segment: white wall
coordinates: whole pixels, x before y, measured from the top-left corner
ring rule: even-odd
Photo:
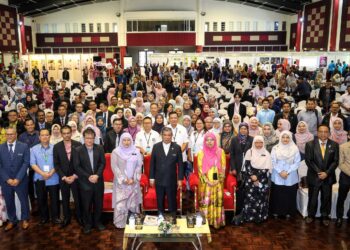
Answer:
[[[8,0],[0,0],[0,4],[7,5],[8,5]]]

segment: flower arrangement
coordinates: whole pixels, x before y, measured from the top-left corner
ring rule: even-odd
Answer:
[[[162,232],[163,234],[167,234],[170,233],[173,226],[170,222],[163,220],[165,221],[160,222],[159,227],[158,225],[158,230]]]

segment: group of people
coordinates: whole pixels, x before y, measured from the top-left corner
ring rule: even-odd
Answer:
[[[105,153],[111,153],[111,167],[114,174],[113,191],[114,225],[118,228],[124,228],[131,213],[139,213],[142,195],[140,186],[144,155],[151,157],[149,182],[156,190],[159,217],[165,213],[164,201],[167,196],[169,212],[175,217],[177,210],[176,193],[185,178],[190,191],[189,177],[194,170],[192,165],[197,164],[199,181],[198,186],[199,210],[205,214],[210,225],[216,228],[225,226],[224,185],[227,175],[233,175],[237,180],[234,225],[249,222],[261,223],[271,216],[288,218],[296,214],[296,197],[300,179],[297,171],[303,160],[306,164],[309,201],[307,223],[312,223],[316,215],[319,191],[321,194],[321,214],[323,223],[328,226],[332,194],[332,186],[336,181],[335,170],[339,166],[340,172],[337,208],[337,226],[341,225],[344,212],[344,203],[350,188],[350,165],[348,136],[350,108],[350,84],[346,87],[339,103],[333,96],[333,88],[327,73],[323,75],[323,94],[317,100],[300,92],[316,86],[311,84],[310,78],[312,74],[293,65],[279,65],[273,68],[273,72],[267,72],[257,65],[256,69],[239,63],[222,71],[216,62],[210,65],[205,61],[183,70],[174,64],[173,66],[152,64],[151,74],[143,76],[139,66],[132,69],[117,68],[115,77],[96,99],[88,99],[82,84],[73,84],[68,88],[64,79],[59,84],[46,78],[37,88],[29,88],[33,81],[17,67],[11,66],[0,71],[0,82],[2,119],[0,125],[0,225],[7,220],[5,231],[12,230],[21,220],[23,230],[30,226],[29,218],[30,209],[39,211],[41,225],[50,222],[66,227],[71,221],[70,201],[72,192],[75,206],[75,217],[82,226],[84,233],[90,233],[93,227],[104,230],[101,218],[103,206]],[[208,84],[212,79],[220,83],[234,94],[232,100],[212,96],[207,90],[216,86]],[[46,91],[52,96],[52,104],[39,97]],[[350,78],[349,68],[343,70],[345,85]],[[276,86],[277,96],[267,90],[266,86]],[[243,89],[241,84],[246,78],[250,83],[249,89]],[[220,105],[228,101],[227,112],[222,113]],[[15,109],[5,110],[9,102],[16,104]],[[63,211],[63,221],[60,217],[60,191]],[[81,89],[79,95],[70,96],[75,88]],[[15,193],[20,201],[20,212],[15,202]],[[300,81],[291,81],[292,75],[298,75]],[[298,103],[306,99],[305,108]],[[32,77],[36,80],[37,73],[32,71]],[[233,86],[229,82],[234,80],[238,83]],[[295,94],[295,100],[286,97]],[[249,110],[244,101],[250,101]],[[226,163],[226,154],[230,160]]]

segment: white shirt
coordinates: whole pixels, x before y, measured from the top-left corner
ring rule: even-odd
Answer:
[[[346,93],[342,95],[341,98],[340,103],[342,103],[345,107],[349,108],[350,106],[350,94]],[[347,111],[343,108],[341,108],[343,114],[345,114],[350,115],[350,112]]]
[[[135,146],[143,149],[148,153],[150,153],[152,151],[154,144],[155,144],[161,141],[161,138],[158,132],[152,130],[148,133],[146,133],[143,129],[136,134],[135,142]]]
[[[191,149],[191,153],[192,157],[192,159],[195,154],[196,156],[201,149],[202,151],[204,140],[204,131],[201,131],[199,134],[197,131],[193,131],[190,136],[189,141],[189,148]]]
[[[162,145],[163,143],[163,148],[166,156],[167,156],[170,148],[171,143],[167,144],[163,142]]]
[[[181,148],[182,146],[182,145],[189,142],[189,140],[186,128],[182,125],[178,124],[177,125],[174,129],[171,125],[168,125],[166,126],[172,129],[172,141],[177,143]],[[187,161],[187,158],[186,149],[183,153],[183,162]]]
[[[12,143],[7,142],[8,149],[10,152],[10,146],[8,145],[12,144],[13,145],[12,148],[13,153],[15,151],[16,141],[15,141]]]

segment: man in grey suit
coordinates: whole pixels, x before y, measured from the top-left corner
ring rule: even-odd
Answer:
[[[150,185],[156,188],[157,203],[159,215],[164,215],[164,206],[165,194],[168,199],[168,205],[169,211],[174,218],[176,215],[177,205],[176,196],[177,192],[177,188],[181,188],[182,182],[184,175],[184,171],[181,147],[179,145],[172,141],[172,132],[171,128],[165,127],[162,131],[162,141],[154,145],[151,156],[150,169]]]

